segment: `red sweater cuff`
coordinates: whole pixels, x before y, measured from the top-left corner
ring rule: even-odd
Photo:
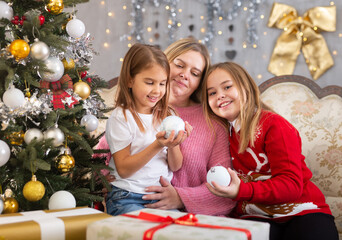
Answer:
[[[252,184],[244,183],[241,179],[240,185],[239,192],[237,196],[234,200],[239,201],[247,201],[251,200],[251,199],[253,195],[253,189],[251,185]]]

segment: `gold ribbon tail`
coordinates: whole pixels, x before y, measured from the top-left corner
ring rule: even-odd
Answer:
[[[279,36],[273,51],[268,68],[268,71],[272,73],[277,76],[284,75],[288,75],[293,73],[296,63],[298,56],[300,53],[301,45],[302,47],[301,39],[297,39],[296,35],[288,32],[290,31],[286,31]]]

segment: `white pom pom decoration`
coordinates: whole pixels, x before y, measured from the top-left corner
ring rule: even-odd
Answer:
[[[225,167],[221,166],[215,166],[210,169],[207,174],[207,181],[210,185],[214,187],[212,184],[212,181],[222,186],[227,186],[229,185],[231,181],[231,177],[228,171]]]
[[[165,138],[168,138],[173,130],[175,131],[175,137],[177,137],[179,131],[181,130],[185,131],[185,124],[183,120],[180,117],[176,116],[168,116],[162,121],[161,126],[161,130],[159,131],[166,131]]]

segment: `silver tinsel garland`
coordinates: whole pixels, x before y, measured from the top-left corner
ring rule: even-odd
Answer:
[[[246,42],[251,46],[256,47],[258,43],[257,24],[259,17],[259,6],[265,0],[196,0],[205,5],[207,9],[207,16],[206,25],[207,27],[205,36],[201,40],[208,48],[211,52],[212,45],[212,41],[216,35],[215,32],[214,22],[216,17],[220,17],[224,20],[229,21],[233,20],[238,17],[240,9],[243,5],[243,1],[247,2],[249,15],[248,15],[246,24],[247,28],[247,38]],[[143,16],[145,0],[132,0],[132,11],[131,15],[133,19],[132,29],[129,35],[123,35],[120,39],[121,41],[126,40],[130,37],[134,37],[139,42],[144,43],[144,25]],[[175,40],[175,33],[178,27],[177,12],[177,5],[180,0],[148,0],[149,3],[155,7],[160,7],[163,3],[169,6],[168,38],[169,44]],[[226,12],[222,7],[228,5],[231,4],[230,8]]]

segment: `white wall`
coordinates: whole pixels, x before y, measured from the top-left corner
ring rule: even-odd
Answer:
[[[87,3],[78,4],[76,9],[78,10],[77,17],[85,23],[86,29],[94,38],[92,47],[100,54],[94,57],[90,67],[90,72],[98,75],[107,80],[119,75],[121,64],[120,58],[123,58],[128,49],[128,41],[119,39],[126,34],[130,34],[131,28],[127,23],[132,20],[131,13],[131,0],[91,0]],[[282,30],[267,27],[268,18],[274,1],[264,0],[260,6],[260,13],[264,15],[264,19],[260,19],[257,25],[259,38],[259,44],[256,49],[250,48],[243,49],[242,44],[247,37],[246,26],[247,12],[241,11],[236,19],[232,21],[221,21],[215,20],[215,29],[224,31],[222,35],[217,35],[213,41],[212,62],[217,62],[230,60],[225,55],[225,50],[237,50],[237,55],[233,60],[246,68],[259,84],[260,83],[274,76],[266,70],[276,41]],[[336,64],[331,68],[316,81],[322,88],[328,85],[337,85],[342,86],[342,20],[341,16],[342,0],[334,0],[337,8],[337,28],[335,32],[322,32]],[[177,12],[177,18],[182,25],[177,30],[175,34],[176,39],[192,35],[200,40],[204,35],[199,29],[206,26],[205,20],[200,20],[201,15],[206,19],[206,6],[198,0],[179,0],[178,6],[183,12]],[[163,50],[168,45],[169,39],[167,32],[167,23],[168,15],[164,4],[157,8],[151,5],[151,0],[145,0],[144,6],[145,10],[143,20],[145,28],[144,38],[147,43],[149,39],[153,39],[153,44],[159,44]],[[278,2],[290,5],[296,8],[300,16],[310,8],[320,6],[330,6],[331,0],[287,0]],[[305,76],[312,79],[302,54],[300,54],[293,74]],[[226,3],[224,8],[229,9],[232,0],[221,1]],[[191,33],[187,27],[191,24],[195,24],[195,30]],[[234,37],[234,44],[229,46],[228,37]],[[231,33],[228,29],[229,24],[234,24],[234,29]],[[157,31],[161,35],[157,41],[154,36]],[[155,21],[159,22],[158,30],[155,27]],[[151,32],[146,31],[147,27],[153,27]],[[243,4],[247,6],[248,0],[242,0]],[[113,16],[108,16],[109,12],[113,12]],[[110,34],[106,33],[106,29],[110,29]],[[104,42],[108,43],[108,47],[104,47]],[[125,11],[122,6],[127,6]],[[335,55],[332,54],[335,50]]]

